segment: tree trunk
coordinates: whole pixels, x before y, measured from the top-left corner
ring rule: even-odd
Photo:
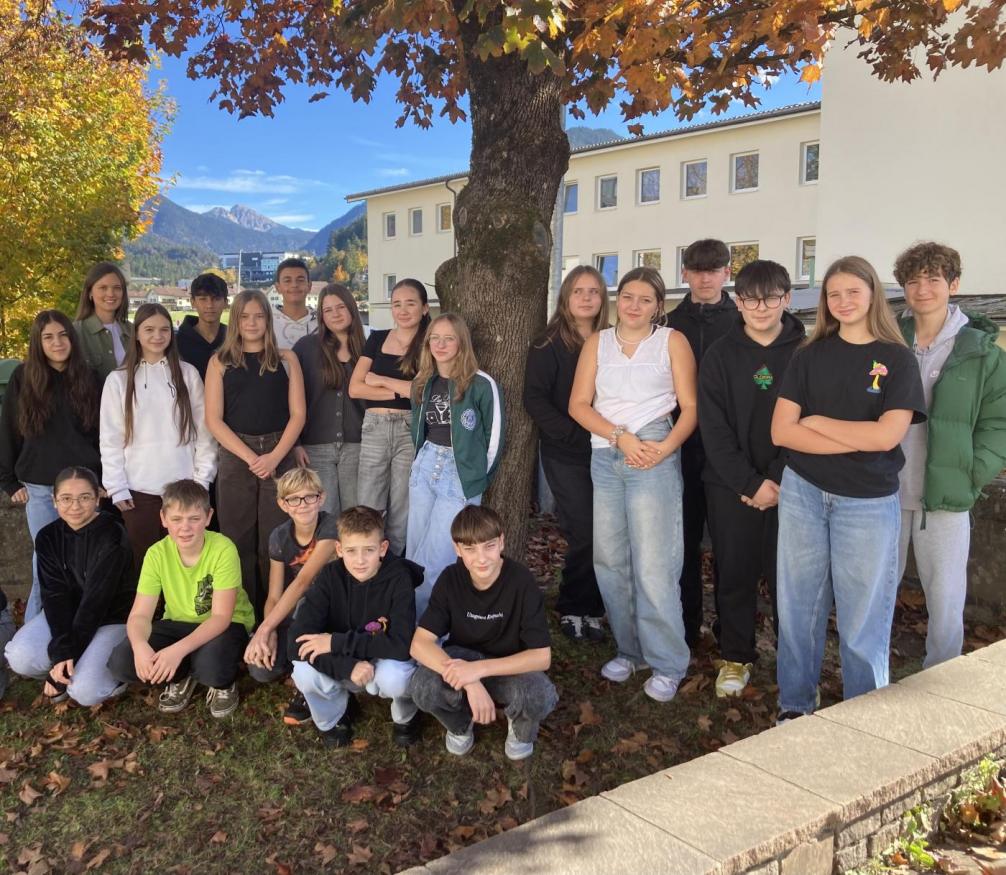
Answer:
[[[480,366],[498,382],[505,396],[506,444],[500,467],[485,501],[500,513],[505,522],[508,554],[523,560],[538,444],[536,431],[523,409],[522,397],[526,356],[531,340],[545,325],[551,241],[550,226],[559,186],[568,166],[569,146],[560,118],[563,110],[558,79],[550,74],[532,75],[523,61],[509,56],[482,61],[469,51],[467,59],[470,81],[472,144],[469,181],[457,198],[454,216],[457,256],[441,265],[435,276],[442,311],[459,311],[471,327]]]

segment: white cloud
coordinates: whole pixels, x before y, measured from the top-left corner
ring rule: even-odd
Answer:
[[[395,178],[405,177],[410,175],[410,171],[404,167],[399,167],[395,168],[381,168],[377,170],[377,174],[382,177]]]
[[[263,202],[264,206],[274,206],[283,205],[289,202],[289,198],[269,198]]]
[[[179,175],[174,187],[180,189],[227,192],[237,194],[295,194],[312,189],[331,187],[320,180],[300,178],[288,175],[269,174],[262,170],[237,169],[226,176],[220,177]]]
[[[314,218],[314,214],[287,214],[285,215],[277,215],[269,216],[276,222],[286,225],[295,225],[300,226],[300,223],[306,222]]]

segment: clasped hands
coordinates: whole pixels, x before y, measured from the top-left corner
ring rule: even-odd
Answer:
[[[478,662],[454,658],[448,660],[441,673],[444,682],[456,690],[464,690],[467,696],[474,722],[480,724],[491,724],[496,718],[495,704],[481,681],[483,675]]]

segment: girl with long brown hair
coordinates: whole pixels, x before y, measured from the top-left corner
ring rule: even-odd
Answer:
[[[12,372],[0,414],[0,485],[10,496],[13,503],[26,505],[28,529],[33,542],[40,529],[58,518],[52,499],[52,488],[59,471],[71,465],[97,470],[101,467],[98,443],[98,410],[101,386],[96,373],[89,368],[78,337],[69,319],[58,310],[43,310],[36,317],[31,328],[26,360]],[[41,609],[36,560],[33,556],[33,580],[25,612],[26,620],[33,618]]]
[[[217,507],[221,532],[236,544],[241,560],[243,585],[260,621],[268,585],[268,543],[271,532],[287,518],[277,504],[276,478],[295,464],[291,451],[305,423],[304,385],[300,363],[292,351],[278,349],[273,329],[271,309],[265,296],[255,289],[237,293],[231,306],[225,342],[209,362],[206,379],[206,420],[210,431],[220,444]]]
[[[171,317],[161,304],[143,303],[134,317],[133,336],[124,365],[106,378],[101,401],[100,440],[103,486],[122,515],[132,546],[135,566],[138,572],[148,548],[163,536],[160,518],[161,496],[166,485],[179,479],[194,479],[208,489],[216,474],[217,445],[205,423],[203,384],[195,367],[179,359]]]
[[[406,557],[424,568],[424,582],[416,591],[418,617],[424,613],[433,585],[442,571],[456,559],[450,532],[453,519],[464,506],[479,503],[495,472],[503,445],[503,396],[496,382],[479,368],[468,327],[460,316],[447,312],[431,322],[426,333],[413,390],[412,440],[416,450],[409,480],[409,507]]]
[[[74,327],[79,335],[86,361],[98,374],[102,382],[110,372],[124,363],[132,336],[132,326],[128,320],[128,290],[126,277],[118,266],[110,262],[100,262],[92,267],[85,278],[74,323]]]
[[[318,331],[297,341],[293,348],[303,369],[307,410],[307,420],[298,445],[293,452],[299,465],[314,469],[321,479],[325,494],[324,511],[336,517],[343,509],[357,505],[357,495],[363,403],[349,396],[348,389],[350,379],[364,346],[363,326],[356,303],[351,293],[345,286],[333,283],[325,286],[320,293],[318,307],[319,322]]]
[[[780,488],[777,587],[779,637],[777,666],[780,722],[812,712],[818,705],[817,687],[832,602],[836,603],[845,699],[887,685],[890,635],[896,593],[900,518],[898,474],[905,461],[900,444],[912,422],[925,419],[926,407],[918,365],[896,325],[881,282],[872,266],[863,258],[852,256],[836,260],[824,275],[815,327],[807,343],[795,353],[783,378],[772,421],[772,442],[789,450]]]
[[[541,336],[532,343],[527,356],[523,401],[525,408],[538,428],[541,469],[554,496],[560,525],[567,547],[557,603],[561,631],[573,640],[600,641],[604,636],[601,621],[605,611],[594,571],[592,554],[593,524],[589,433],[570,417],[568,407],[576,366],[584,340],[609,326],[607,289],[603,277],[592,266],[580,265],[570,270],[561,284],[556,310]]]

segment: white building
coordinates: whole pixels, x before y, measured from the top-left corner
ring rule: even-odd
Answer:
[[[681,252],[692,240],[714,236],[729,243],[737,266],[760,256],[786,265],[796,285],[809,285],[834,257],[854,253],[870,258],[886,282],[893,282],[893,261],[899,251],[920,238],[943,240],[961,250],[964,263],[963,294],[1001,293],[1005,287],[996,253],[1005,233],[1006,178],[999,153],[1006,138],[1006,71],[950,70],[934,82],[891,85],[876,80],[854,51],[834,51],[828,58],[821,103],[809,103],[578,149],[572,153],[563,188],[563,272],[578,264],[596,265],[612,287],[627,269],[643,263],[659,267],[669,287],[681,286]],[[370,324],[388,328],[390,288],[400,279],[412,275],[425,283],[433,295],[435,269],[455,252],[450,210],[466,176],[462,173],[352,194],[346,200],[367,202]]]

